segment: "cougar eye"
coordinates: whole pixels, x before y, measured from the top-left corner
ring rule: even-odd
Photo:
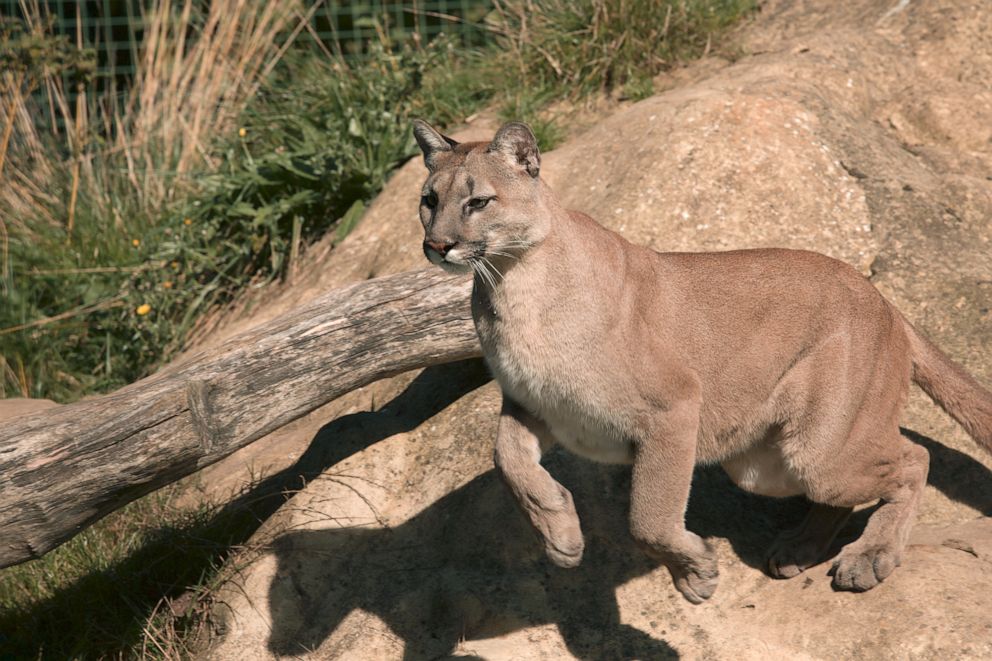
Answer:
[[[431,209],[436,208],[438,202],[438,198],[435,192],[431,191],[426,195],[422,196],[421,203]]]
[[[476,197],[478,198],[473,198],[468,201],[467,207],[472,210],[478,210],[482,209],[488,205],[492,198],[490,197]]]

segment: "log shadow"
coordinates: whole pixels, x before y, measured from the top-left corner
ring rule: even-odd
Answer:
[[[482,359],[470,359],[425,368],[401,393],[377,410],[344,415],[331,421],[320,428],[299,458],[291,465],[257,482],[246,492],[227,505],[224,510],[239,511],[249,509],[261,523],[285,503],[287,498],[334,465],[384,439],[396,434],[411,431],[465,395],[492,380]]]

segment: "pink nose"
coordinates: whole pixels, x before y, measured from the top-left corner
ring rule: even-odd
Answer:
[[[424,245],[438,253],[442,258],[453,248],[455,244],[436,241],[425,240]]]

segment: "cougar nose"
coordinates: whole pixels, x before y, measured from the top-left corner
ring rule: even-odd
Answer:
[[[443,257],[455,246],[455,243],[449,243],[438,241],[425,240],[425,246],[433,250]]]

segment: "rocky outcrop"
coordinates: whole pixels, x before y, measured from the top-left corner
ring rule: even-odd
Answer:
[[[775,581],[762,572],[762,555],[778,530],[799,522],[805,509],[802,500],[772,500],[742,493],[716,467],[697,470],[687,519],[689,528],[709,537],[719,552],[722,580],[713,599],[692,607],[674,590],[667,572],[645,559],[625,531],[629,469],[594,465],[556,451],[547,458],[548,469],[573,492],[586,534],[586,557],[575,571],[552,567],[490,466],[499,394],[478,360],[408,374],[354,392],[209,470],[201,483],[237,487],[241,464],[266,465],[315,477],[258,531],[258,551],[223,590],[216,635],[204,652],[211,658],[298,656],[324,658],[436,658],[452,655],[490,659],[601,658],[987,658],[992,656],[992,519],[992,461],[923,395],[914,392],[903,420],[906,433],[932,453],[930,482],[904,565],[876,590],[863,594],[832,592],[826,562],[791,580]],[[671,89],[614,113],[545,157],[543,175],[564,201],[631,239],[664,250],[709,250],[761,246],[816,249],[855,264],[915,323],[986,384],[992,383],[992,33],[992,11],[983,3],[959,0],[885,1],[782,0],[768,3],[739,37],[743,55],[733,62],[713,59],[657,81]],[[317,290],[424,265],[416,207],[424,170],[418,159],[400,169],[353,234],[294,285],[228,328],[239,328],[293,307]],[[866,511],[850,522],[845,536],[857,535]]]
[[[58,406],[56,402],[46,399],[18,398],[8,398],[6,399],[0,399],[0,421],[11,420],[15,418]]]

